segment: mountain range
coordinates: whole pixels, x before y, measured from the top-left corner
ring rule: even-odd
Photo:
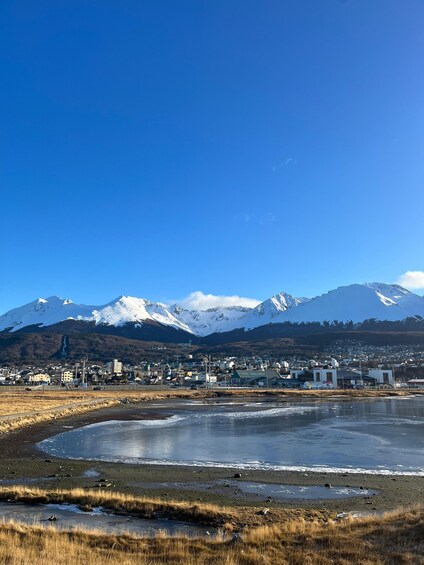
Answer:
[[[0,315],[0,332],[33,332],[50,330],[65,333],[70,328],[75,332],[109,333],[141,339],[160,339],[162,334],[167,336],[167,341],[184,341],[192,336],[201,337],[238,330],[246,331],[265,326],[287,322],[294,324],[304,323],[349,322],[356,324],[372,319],[384,321],[400,321],[411,317],[424,318],[424,298],[398,285],[379,283],[364,283],[340,287],[313,298],[298,298],[284,292],[279,293],[251,308],[234,305],[203,310],[188,309],[176,304],[166,304],[135,297],[121,296],[107,304],[99,306],[76,304],[71,300],[57,297],[41,298]]]

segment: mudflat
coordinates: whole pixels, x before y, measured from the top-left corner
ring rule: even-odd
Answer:
[[[147,404],[142,405],[129,403],[65,417],[32,425],[0,436],[0,485],[13,485],[17,484],[47,488],[97,488],[105,478],[110,490],[174,500],[209,502],[227,506],[256,506],[302,508],[311,510],[324,509],[334,512],[381,512],[423,501],[424,489],[424,477],[417,476],[356,474],[263,470],[241,470],[237,468],[195,467],[183,465],[166,465],[134,464],[65,459],[48,455],[36,446],[40,441],[69,429],[111,420],[134,420],[163,418],[163,414]],[[279,500],[274,497],[244,492],[237,487],[237,482],[247,482],[307,486],[326,486],[329,490],[342,487],[376,491],[371,495],[332,499],[308,500]],[[171,401],[168,414],[172,415]]]

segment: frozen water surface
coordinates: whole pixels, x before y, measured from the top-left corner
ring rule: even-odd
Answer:
[[[424,397],[406,399],[398,398],[336,402],[282,403],[274,402],[230,405],[217,403],[180,403],[150,409],[164,418],[153,420],[125,421],[114,420],[67,431],[41,442],[38,446],[50,454],[70,458],[124,462],[128,463],[175,464],[261,469],[306,470],[424,475]]]

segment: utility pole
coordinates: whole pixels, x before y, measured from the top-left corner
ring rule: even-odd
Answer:
[[[85,356],[82,361],[82,375],[81,384],[84,389],[85,381],[86,363],[88,359],[88,356]]]
[[[207,355],[204,357],[205,369],[205,388],[208,388],[209,371],[211,370],[211,355]]]

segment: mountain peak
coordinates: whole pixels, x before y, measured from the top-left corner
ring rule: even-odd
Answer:
[[[358,323],[371,318],[396,321],[415,316],[424,317],[424,298],[396,284],[374,282],[342,286],[311,299],[298,298],[286,292],[279,292],[253,308],[240,306],[219,306],[207,309],[188,309],[176,304],[168,305],[141,298],[122,295],[105,305],[93,306],[74,304],[72,300],[53,296],[46,298],[39,298],[30,303],[12,310],[0,317],[0,331],[15,331],[28,326],[49,326],[69,319],[118,327],[127,324],[155,323],[201,336],[238,329],[251,329],[263,325],[288,322],[294,323],[334,321]]]

